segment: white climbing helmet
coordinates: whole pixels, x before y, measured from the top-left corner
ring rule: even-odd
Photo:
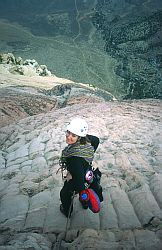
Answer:
[[[87,135],[88,131],[88,125],[86,121],[84,119],[80,118],[74,118],[67,127],[67,130],[71,132],[72,133],[76,134],[78,136],[85,137]]]

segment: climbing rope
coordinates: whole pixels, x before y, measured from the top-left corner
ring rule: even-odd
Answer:
[[[66,239],[67,234],[68,230],[68,227],[70,219],[72,204],[73,206],[73,202],[75,195],[75,191],[73,191],[73,194],[71,198],[71,201],[68,213],[67,221],[66,222],[65,235],[65,241]]]
[[[75,196],[75,192],[74,190],[72,197],[71,196],[71,201],[68,213],[68,216],[66,222],[65,232],[61,232],[58,236],[54,246],[53,250],[60,250],[61,248],[61,244],[62,240],[63,240],[67,241],[66,240],[68,229],[69,222],[70,220],[71,210],[73,203],[73,201]]]

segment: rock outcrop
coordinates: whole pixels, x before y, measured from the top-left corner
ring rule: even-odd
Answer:
[[[8,71],[13,74],[24,75],[29,77],[32,76],[50,76],[52,75],[50,71],[48,70],[46,65],[39,65],[37,61],[33,59],[32,60],[30,59],[23,60],[21,57],[17,57],[17,58],[11,53],[3,53],[5,54],[0,54],[0,59],[1,69],[0,67],[1,72],[4,71]]]

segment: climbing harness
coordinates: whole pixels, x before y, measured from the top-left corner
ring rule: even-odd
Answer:
[[[102,175],[99,169],[98,168],[94,169],[91,164],[90,167],[86,172],[85,175],[85,185],[87,189],[91,183],[92,183],[95,178],[96,180],[100,185],[101,174]],[[66,163],[66,161],[62,161],[60,158],[59,163],[60,166],[56,172],[57,175],[60,170],[61,170],[62,178],[62,180],[65,180],[68,174]],[[63,173],[66,171],[66,174]]]

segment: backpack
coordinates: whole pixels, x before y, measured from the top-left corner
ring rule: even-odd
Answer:
[[[89,188],[86,189],[80,192],[79,196],[79,200],[82,202],[85,202],[86,201],[89,208],[93,213],[98,213],[100,210],[100,201],[98,196],[94,190]]]

